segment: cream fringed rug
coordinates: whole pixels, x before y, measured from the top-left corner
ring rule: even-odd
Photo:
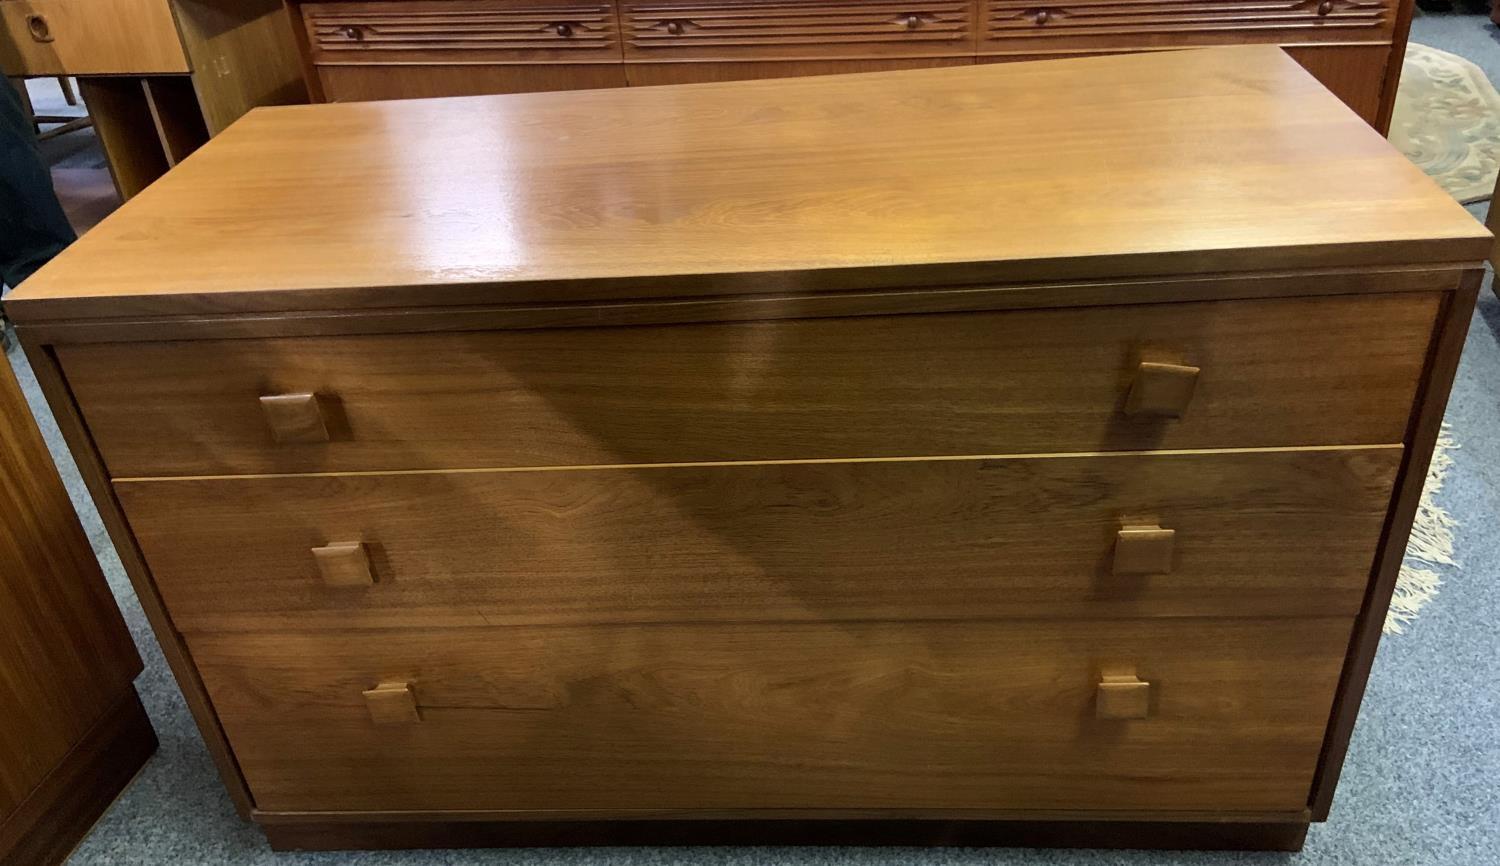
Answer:
[[[1462,203],[1482,202],[1493,194],[1500,165],[1500,94],[1478,66],[1459,56],[1417,43],[1408,43],[1388,139],[1413,162]]]
[[[1451,451],[1459,447],[1452,437],[1448,425],[1444,424],[1434,450],[1406,552],[1384,626],[1385,634],[1402,634],[1405,627],[1436,594],[1441,584],[1439,574],[1428,566],[1435,565],[1455,566],[1453,530],[1457,522],[1433,499],[1442,487],[1447,473],[1453,462]]]
[[[1478,66],[1459,56],[1417,43],[1408,43],[1389,134],[1392,143],[1462,204],[1491,198],[1500,168],[1500,93]],[[1453,461],[1449,451],[1458,447],[1445,425],[1435,448],[1413,529],[1383,630],[1398,635],[1436,594],[1442,582],[1432,566],[1455,566],[1452,531],[1457,522],[1434,500]]]

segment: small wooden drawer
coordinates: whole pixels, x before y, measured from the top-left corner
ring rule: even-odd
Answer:
[[[980,0],[984,19],[979,46],[980,54],[1044,55],[1050,53],[1242,44],[1248,41],[1278,44],[1389,42],[1396,24],[1397,0],[1160,0],[1086,0],[1064,3],[1034,2],[1030,0]]]
[[[684,325],[276,339],[58,345],[58,356],[99,449],[114,477],[322,471],[567,466],[686,462],[1010,454],[1131,450],[1399,443],[1403,441],[1440,294],[1415,293],[1024,311]],[[327,441],[280,441],[263,396],[316,394]],[[1173,371],[1177,367],[1197,368],[1189,393]]]
[[[626,34],[624,55],[629,61],[846,59],[973,55],[976,31],[971,0],[863,0],[859,2],[826,2],[822,0],[779,0],[773,4],[755,0],[667,0],[663,2],[621,2],[621,21]]]
[[[0,66],[6,74],[40,76],[183,73],[191,71],[167,0],[3,0],[0,4]]]
[[[314,65],[526,63],[622,63],[615,11],[609,0],[379,0],[375,2],[331,2],[303,3],[300,8]]]
[[[1240,454],[870,462],[599,470],[487,472],[122,482],[115,489],[178,630],[504,625],[606,622],[1030,617],[1352,615],[1360,609],[1402,448],[1392,447]]]
[[[259,809],[267,811],[590,810],[644,816],[655,810],[893,809],[940,812],[976,809],[1301,811],[1305,806],[1352,629],[1347,617],[1279,620],[892,622],[712,625],[696,624],[191,635],[187,644]]]

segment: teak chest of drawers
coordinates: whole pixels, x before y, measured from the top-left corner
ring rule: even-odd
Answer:
[[[1329,807],[1469,317],[1490,235],[1284,53],[1254,47],[985,67],[598,92],[264,109],[252,112],[38,273],[8,305],[236,802],[281,847],[771,840],[977,842],[1294,848]]]

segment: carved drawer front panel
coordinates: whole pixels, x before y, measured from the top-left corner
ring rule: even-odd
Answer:
[[[629,60],[652,61],[751,59],[877,58],[891,56],[972,56],[976,46],[972,4],[963,0],[866,0],[862,2],[822,2],[818,0],[707,0],[703,2],[665,2],[623,3],[621,18],[627,37],[624,53]]]
[[[981,54],[1009,53],[1042,54],[1046,52],[1235,44],[1250,41],[1264,43],[1388,42],[1396,19],[1393,0],[1084,0],[1052,3],[1033,0],[985,0]]]
[[[301,7],[315,64],[527,62],[619,62],[620,50],[614,10],[608,0],[532,0],[421,2],[313,3]]]

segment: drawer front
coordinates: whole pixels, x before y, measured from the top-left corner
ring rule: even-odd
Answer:
[[[576,63],[620,63],[622,59],[615,12],[609,0],[399,0],[395,2],[307,3],[300,6],[314,65],[371,64]]]
[[[51,76],[105,74],[186,73],[189,67],[167,0],[3,0],[0,4],[0,68],[10,75]]]
[[[1402,448],[1397,447],[1235,454],[837,463],[560,471],[525,471],[126,482],[115,487],[178,630],[502,625],[610,622],[1016,617],[1352,615],[1360,609]],[[1163,560],[1138,567],[1122,560],[1144,543],[1125,526],[1170,529]],[[356,578],[325,570],[315,549],[355,544]]]
[[[1250,42],[1280,44],[1309,43],[1391,42],[1397,13],[1395,0],[1149,0],[1087,0],[1051,5],[1021,0],[985,0],[981,5],[984,18],[979,53],[1044,54],[1048,52],[1207,46]]]
[[[1170,304],[1012,312],[792,320],[725,324],[57,346],[58,355],[96,443],[114,477],[321,471],[594,465],[751,460],[986,455],[1046,452],[1399,443],[1403,439],[1440,294],[1415,294]],[[1177,359],[1202,370],[1179,418],[1125,412],[1132,389],[1157,376],[1142,359]],[[276,441],[262,396],[316,393],[307,423],[329,441]]]
[[[633,61],[793,59],[852,59],[895,56],[973,56],[976,36],[971,0],[863,0],[859,2],[815,0],[703,0],[699,2],[621,2],[621,21],[626,34],[625,57]]]
[[[1348,618],[1296,620],[777,624],[492,628],[189,636],[188,645],[259,809],[271,811],[558,809],[637,813],[654,810],[819,809],[1072,809],[1278,811],[1304,809],[1351,631]]]

